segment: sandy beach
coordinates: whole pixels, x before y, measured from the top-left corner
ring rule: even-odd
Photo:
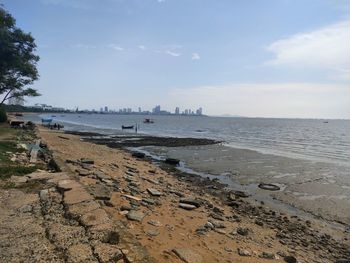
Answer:
[[[82,141],[77,135],[70,135],[45,129],[39,129],[40,136],[53,152],[55,157],[64,163],[70,174],[89,191],[93,193],[107,192],[107,197],[100,200],[101,207],[112,220],[124,225],[128,232],[132,234],[148,252],[156,262],[270,262],[272,258],[276,262],[284,262],[285,255],[287,260],[294,257],[300,262],[334,262],[335,259],[349,257],[349,234],[335,229],[328,229],[319,223],[302,220],[295,216],[291,217],[269,209],[269,207],[252,205],[238,197],[231,195],[231,199],[227,200],[213,196],[205,188],[201,189],[187,180],[178,180],[175,175],[164,171],[150,162],[133,158],[130,153],[117,149],[112,149],[105,146]],[[94,165],[82,167],[75,161],[85,157],[94,161]],[[111,189],[110,182],[106,177],[119,183],[117,189]],[[185,203],[190,205],[183,208],[178,206]]]

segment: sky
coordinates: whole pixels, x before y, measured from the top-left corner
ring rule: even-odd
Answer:
[[[65,108],[96,109],[107,106],[111,109],[130,107],[137,111],[138,106],[145,110],[150,110],[156,105],[161,105],[162,109],[174,111],[175,107],[196,109],[202,106],[204,114],[213,115],[227,114],[254,117],[319,118],[350,118],[350,0],[127,0],[0,0],[4,7],[15,17],[20,28],[34,36],[38,47],[37,52],[41,59],[38,65],[40,79],[32,86],[40,91],[42,97],[27,99],[27,104],[42,103]]]

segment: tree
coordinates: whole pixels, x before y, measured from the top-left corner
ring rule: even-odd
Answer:
[[[35,89],[26,86],[33,84],[33,82],[39,78],[39,75],[36,66],[40,56],[35,55],[36,45],[33,38],[30,33],[26,33],[17,27],[15,19],[0,5],[0,93],[3,97],[0,103],[0,107],[7,100],[14,97],[41,96]]]

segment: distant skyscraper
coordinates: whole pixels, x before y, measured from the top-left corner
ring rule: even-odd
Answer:
[[[105,113],[106,112],[108,112],[108,107],[106,105],[104,108]]]
[[[179,107],[176,107],[175,110],[175,114],[178,115],[180,114],[180,110]]]
[[[158,114],[159,114],[161,110],[160,105],[158,105],[153,109],[153,113]]]
[[[202,109],[200,106],[200,108],[196,110],[196,115],[202,115]]]
[[[142,112],[141,107],[138,108],[138,109],[139,114],[140,113]]]

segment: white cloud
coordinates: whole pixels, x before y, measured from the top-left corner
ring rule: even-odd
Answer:
[[[350,118],[350,90],[348,85],[337,85],[317,83],[265,83],[261,84],[253,83],[240,83],[236,84],[212,86],[206,86],[183,89],[174,89],[170,92],[168,101],[166,103],[173,106],[180,105],[184,107],[191,107],[199,102],[203,105],[204,110],[210,114],[216,115],[223,114],[234,114],[253,117],[257,116],[262,117],[292,117],[315,118]]]
[[[177,57],[181,56],[181,53],[175,52],[170,50],[166,50],[164,53],[169,55],[172,56]]]
[[[164,0],[157,0],[158,3],[162,3],[166,1]]]
[[[79,44],[75,44],[71,45],[72,48],[87,49],[93,49],[97,48],[97,47],[93,45],[85,44],[77,43]]]
[[[350,68],[350,20],[347,20],[334,24],[309,32],[301,33],[282,39],[276,41],[268,46],[267,50],[274,53],[275,57],[271,60],[266,62],[265,65],[276,66],[287,66],[297,68],[307,68],[328,70],[330,75],[334,78],[336,78],[339,70],[343,72],[348,72]]]
[[[143,45],[139,45],[138,48],[142,50],[146,50],[147,48]]]
[[[109,44],[108,47],[117,51],[124,51],[124,48],[114,44]]]
[[[192,53],[191,59],[194,60],[200,60],[201,57],[200,56],[198,53]]]

